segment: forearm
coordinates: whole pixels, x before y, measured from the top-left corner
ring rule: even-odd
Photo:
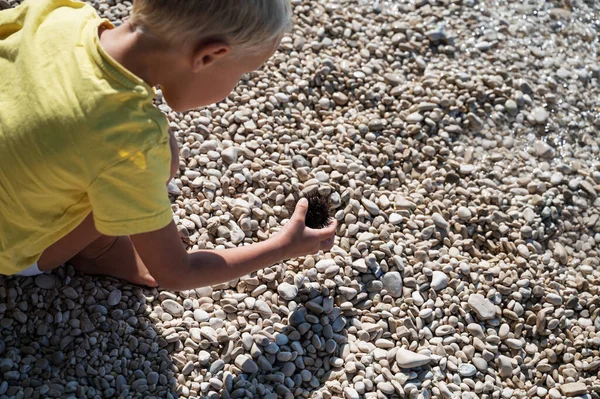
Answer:
[[[300,201],[291,219],[278,234],[266,241],[242,247],[218,251],[205,250],[188,253],[183,246],[178,234],[176,225],[173,221],[163,228],[152,232],[133,235],[131,238],[140,257],[158,284],[164,289],[183,290],[227,282],[282,261],[291,258],[330,250],[333,245],[337,223],[333,222],[326,228],[315,230],[306,228],[304,221],[309,203],[305,200]]]
[[[277,236],[265,241],[247,246],[224,250],[202,250],[188,253],[189,266],[182,276],[181,284],[191,287],[199,287],[217,284],[230,281],[255,271],[272,265],[285,259],[285,255],[280,242]]]

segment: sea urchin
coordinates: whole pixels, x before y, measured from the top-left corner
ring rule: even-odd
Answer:
[[[318,193],[319,192],[315,190],[306,194],[305,197],[308,201],[308,208],[305,220],[305,225],[310,228],[315,229],[319,229],[327,227],[330,223],[331,219],[330,214],[330,203],[328,198]]]

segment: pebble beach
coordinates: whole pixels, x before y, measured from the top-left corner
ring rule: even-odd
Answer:
[[[290,217],[290,205],[313,190],[330,199],[332,216],[340,223],[332,251],[290,260],[225,284],[178,292],[134,286],[115,279],[82,275],[67,266],[34,278],[0,276],[0,398],[108,398],[523,399],[600,398],[600,3],[595,0],[401,0],[293,0],[294,26],[264,68],[245,76],[230,96],[219,104],[181,114],[171,110],[157,91],[156,104],[168,117],[180,149],[180,171],[167,186],[179,234],[190,250],[230,248],[261,241],[278,232]],[[130,14],[130,1],[90,0],[100,15],[118,24]],[[20,1],[0,0],[0,9],[18,5]]]

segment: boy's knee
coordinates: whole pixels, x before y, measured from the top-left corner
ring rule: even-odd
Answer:
[[[42,253],[38,261],[38,265],[42,271],[48,271],[63,264],[94,243],[103,235],[96,230],[93,218],[93,213],[90,213],[82,222],[82,223],[64,237],[53,244]]]

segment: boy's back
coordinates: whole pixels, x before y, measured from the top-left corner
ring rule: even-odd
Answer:
[[[13,274],[35,263],[45,249],[72,230],[93,210],[97,230],[108,235],[118,235],[155,230],[166,225],[173,218],[164,184],[168,177],[170,158],[169,139],[165,117],[152,105],[153,89],[112,60],[98,45],[98,29],[103,23],[92,8],[81,3],[64,0],[37,0],[26,2],[16,8],[0,12],[0,159],[0,274]]]

